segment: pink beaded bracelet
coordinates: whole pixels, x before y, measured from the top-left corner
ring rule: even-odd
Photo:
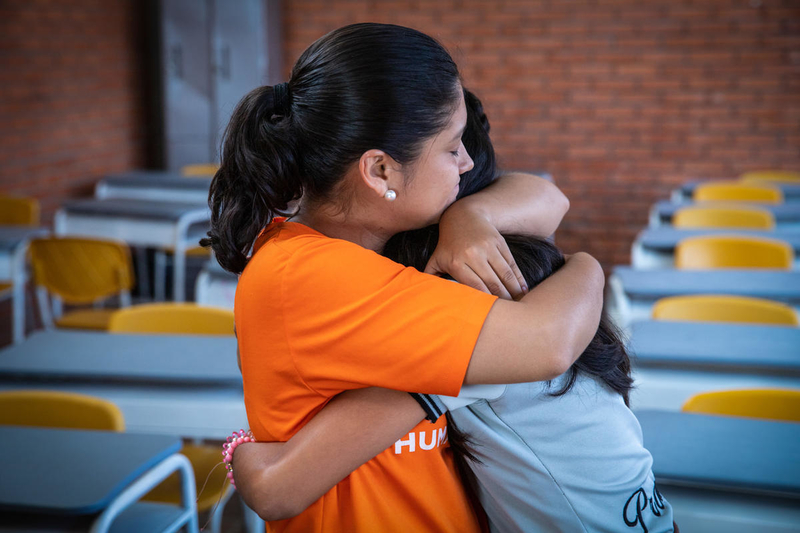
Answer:
[[[237,446],[243,443],[250,442],[257,442],[250,429],[246,433],[244,429],[240,429],[238,432],[234,431],[231,436],[227,437],[226,441],[223,445],[222,456],[223,454],[223,462],[227,471],[227,477],[231,484],[236,488],[234,480],[232,462],[233,454]]]

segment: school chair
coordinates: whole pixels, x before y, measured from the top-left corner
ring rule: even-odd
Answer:
[[[793,308],[784,304],[766,299],[724,295],[688,295],[663,298],[655,302],[651,316],[656,320],[733,322],[793,326],[800,325],[797,315]]]
[[[723,182],[712,182],[700,184],[696,187],[693,193],[693,200],[696,202],[715,201],[733,201],[756,202],[774,204],[784,203],[783,194],[780,189],[772,185],[762,183],[756,184],[731,181],[725,181]]]
[[[186,165],[181,168],[181,175],[185,177],[213,177],[219,169],[219,165],[214,163],[205,163],[201,164],[192,164]]]
[[[111,318],[109,328],[110,333],[126,333],[216,335],[234,335],[234,316],[232,311],[186,303],[160,303],[139,305],[116,311]],[[190,461],[194,470],[198,497],[197,506],[199,511],[211,510],[219,503],[211,518],[210,531],[220,532],[223,509],[232,495],[232,488],[226,478],[227,473],[224,467],[216,467],[221,461],[220,446],[186,444],[181,451]],[[173,475],[149,493],[144,499],[172,504],[181,502],[180,481],[178,475]]]
[[[46,328],[54,327],[67,328],[106,330],[113,310],[97,307],[107,298],[118,295],[122,307],[130,305],[130,293],[134,279],[129,248],[123,243],[105,240],[68,237],[50,237],[31,240],[30,257],[39,310]],[[75,310],[61,315],[61,302],[72,305],[91,305],[95,307]]]
[[[788,243],[775,239],[734,235],[712,235],[687,238],[678,243],[675,250],[675,266],[679,269],[756,268],[791,269],[794,258],[793,248]]]
[[[15,197],[0,195],[0,225],[15,225],[40,226],[40,206],[38,200],[31,198]]]
[[[759,170],[744,173],[740,176],[739,180],[746,182],[771,182],[794,183],[800,183],[800,172],[781,170]]]
[[[757,230],[773,230],[775,226],[774,215],[766,209],[737,204],[713,206],[708,205],[700,206],[690,206],[679,209],[673,217],[672,223],[675,228],[743,228]]]
[[[125,430],[124,416],[115,404],[106,400],[82,394],[42,390],[0,391],[0,424],[5,425],[33,426],[59,428],[101,430],[121,432]]]
[[[232,311],[218,308],[201,306],[193,303],[157,303],[138,305],[118,310],[112,314],[109,325],[109,331],[113,333],[183,334],[202,335],[234,335],[234,315]]]
[[[154,282],[153,293],[155,301],[162,301],[166,300],[166,287],[167,271],[174,252],[174,248],[163,248],[155,250],[154,261]],[[210,258],[210,251],[204,247],[196,246],[197,247],[188,248],[185,253],[187,259],[191,257],[201,257],[207,260]]]
[[[800,390],[782,389],[754,389],[750,390],[735,390],[706,392],[693,395],[683,406],[681,411],[693,413],[768,419],[792,422],[800,422]]]

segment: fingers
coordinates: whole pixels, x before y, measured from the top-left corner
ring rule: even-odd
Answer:
[[[495,294],[487,285],[479,274],[478,274],[468,265],[463,263],[452,268],[450,274],[456,281],[462,284],[468,285],[476,289],[489,294]]]
[[[528,289],[519,283],[521,273],[506,246],[506,254],[511,260],[511,265],[501,250],[496,247],[488,251],[488,256],[484,252],[468,254],[468,258],[461,260],[452,260],[443,266],[439,264],[436,252],[429,261],[424,271],[429,274],[436,275],[446,272],[457,281],[487,293],[509,300],[521,298]]]
[[[495,266],[496,272],[514,298],[516,300],[525,295],[529,289],[527,283],[518,266],[505,240],[503,238],[499,243],[498,250],[505,264],[499,265],[500,270]],[[510,281],[512,277],[516,280],[516,284]]]

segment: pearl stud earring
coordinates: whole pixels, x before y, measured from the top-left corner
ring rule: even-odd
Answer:
[[[384,197],[387,201],[394,201],[396,198],[396,192],[390,189],[385,192]]]

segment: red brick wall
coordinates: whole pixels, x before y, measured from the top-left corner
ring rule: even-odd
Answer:
[[[145,129],[144,88],[141,60],[142,20],[136,0],[74,0],[70,1],[24,0],[3,0],[0,4],[0,192],[38,197],[42,203],[45,221],[50,219],[55,208],[67,198],[91,193],[94,183],[105,173],[143,166],[145,162],[144,133]]]
[[[800,4],[795,0],[368,0],[292,0],[284,3],[286,73],[304,48],[323,33],[345,24],[364,21],[390,22],[414,27],[440,39],[451,51],[462,69],[465,85],[477,92],[486,105],[502,167],[510,169],[540,169],[549,171],[570,198],[572,207],[559,233],[559,243],[568,250],[584,249],[594,254],[607,266],[629,262],[630,245],[636,232],[645,225],[648,206],[689,177],[734,177],[743,171],[761,167],[800,169]]]
[[[285,70],[309,43],[327,31],[351,22],[372,20],[410,25],[439,38],[452,52],[461,66],[466,85],[482,96],[493,124],[493,136],[503,168],[549,170],[572,200],[572,208],[559,233],[559,242],[569,250],[586,249],[607,265],[629,262],[629,246],[636,231],[645,224],[648,206],[687,178],[732,176],[754,167],[800,168],[800,5],[794,0],[473,0],[284,0]],[[0,191],[40,197],[47,219],[64,199],[88,193],[101,174],[145,165],[145,89],[141,52],[144,36],[140,5],[136,0],[3,0],[0,6]]]

